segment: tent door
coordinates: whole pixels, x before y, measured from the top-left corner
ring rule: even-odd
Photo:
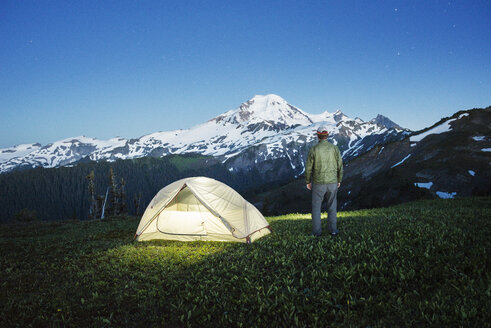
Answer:
[[[198,212],[185,212],[181,211],[164,210],[160,214],[157,220],[157,227],[160,232],[168,234],[183,235],[204,236],[208,235],[207,234],[204,227],[204,222],[200,213]]]
[[[210,212],[204,207],[188,187],[185,185],[178,193],[160,214],[157,220],[157,227],[159,231],[168,234],[200,236],[206,236],[207,234],[205,227],[206,215],[204,215]]]

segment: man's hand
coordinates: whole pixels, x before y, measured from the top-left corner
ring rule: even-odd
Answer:
[[[306,186],[308,190],[311,190],[312,188],[312,183],[308,183]]]
[[[337,185],[338,188],[340,188],[340,184],[341,186],[340,181]]]

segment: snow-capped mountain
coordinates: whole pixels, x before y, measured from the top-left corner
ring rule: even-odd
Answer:
[[[28,154],[40,149],[41,148],[41,144],[37,143],[35,144],[23,144],[8,148],[0,150],[0,162],[4,162],[8,161],[13,158],[20,157],[22,157]]]
[[[270,167],[272,161],[287,159],[288,165],[296,175],[302,172],[306,153],[311,144],[316,140],[315,131],[321,125],[327,125],[330,133],[330,141],[338,145],[346,161],[371,149],[375,146],[390,141],[401,139],[410,132],[395,125],[386,126],[386,122],[394,123],[389,120],[376,119],[366,122],[358,118],[351,119],[339,111],[313,115],[305,112],[276,95],[257,96],[242,104],[237,108],[226,112],[206,122],[188,129],[154,133],[135,139],[114,138],[105,141],[92,138],[82,137],[69,138],[44,146],[37,144],[18,146],[0,150],[0,172],[36,167],[56,167],[74,164],[83,159],[113,161],[119,159],[128,159],[148,156],[159,157],[172,154],[196,153],[213,156],[225,163],[230,170],[247,170],[255,167],[261,169]]]

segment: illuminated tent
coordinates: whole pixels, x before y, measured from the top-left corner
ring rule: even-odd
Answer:
[[[191,177],[174,182],[165,187],[158,192],[147,207],[138,226],[136,237],[138,241],[157,239],[164,239],[185,241],[202,240],[247,242],[251,242],[270,233],[269,225],[260,212],[229,186],[210,178],[202,177]]]

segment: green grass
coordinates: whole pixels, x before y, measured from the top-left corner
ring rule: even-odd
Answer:
[[[170,155],[169,158],[169,162],[175,166],[180,172],[187,170],[194,169],[200,166],[201,166],[205,165],[206,161],[209,157],[196,154],[188,154],[184,155]]]
[[[318,327],[456,326],[475,327],[489,326],[491,303],[489,269],[491,197],[415,202],[388,208],[339,213],[340,237],[310,238],[311,221],[309,215],[297,214],[269,218],[273,233],[250,245],[236,243],[159,241],[140,243],[132,241],[138,222],[138,218],[113,218],[105,221],[14,224],[0,226],[0,283],[0,327],[44,327],[48,326],[91,327],[257,327],[279,326]]]

